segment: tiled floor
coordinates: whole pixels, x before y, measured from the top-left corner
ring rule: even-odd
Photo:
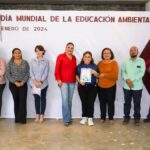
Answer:
[[[73,124],[71,126],[67,127],[64,126],[61,120],[46,119],[44,123],[38,124],[40,123],[35,123],[33,119],[28,119],[28,123],[24,125],[20,124],[15,124],[13,119],[0,119],[0,150],[150,150],[150,123],[146,124],[142,123],[139,127],[135,127],[132,120],[128,126],[122,125],[122,120],[115,120],[115,124],[110,126],[108,122],[101,124],[97,118],[95,121],[95,126],[90,127],[87,125],[80,125],[78,119],[73,120]]]

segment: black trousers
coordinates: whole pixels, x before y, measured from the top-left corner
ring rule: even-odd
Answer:
[[[1,84],[0,87],[0,116],[1,114],[2,102],[2,97],[3,91],[5,87],[6,84]]]
[[[114,87],[106,88],[104,88],[98,87],[98,95],[100,103],[100,109],[101,115],[101,119],[105,120],[106,118],[106,114],[107,108],[108,106],[108,114],[109,120],[113,120],[114,112],[115,108],[114,103],[116,96],[116,85],[112,86]]]
[[[41,90],[41,96],[40,96],[36,94],[34,94],[35,103],[36,113],[36,114],[40,114],[44,115],[46,106],[46,95],[48,87],[47,85],[45,88]]]
[[[81,86],[82,85],[78,86],[78,90],[82,105],[82,117],[87,117],[91,118],[93,117],[94,109],[94,104],[97,94],[97,86],[93,85],[89,85]]]
[[[24,123],[26,123],[26,108],[27,92],[27,84],[25,83],[22,87],[18,87],[14,84],[10,82],[9,84],[9,88],[12,94],[14,102],[14,110],[15,118],[15,122]]]

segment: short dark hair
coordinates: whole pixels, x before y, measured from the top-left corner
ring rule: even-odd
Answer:
[[[35,53],[37,48],[38,49],[40,49],[38,50],[43,52],[43,56],[44,55],[46,51],[45,50],[43,46],[41,45],[37,45],[35,48]]]
[[[84,51],[80,64],[84,64],[84,62],[83,57],[87,54],[89,54],[91,56],[91,60],[90,64],[94,64],[94,60],[92,56],[92,53],[90,51],[86,51],[85,53]]]
[[[12,51],[12,55],[11,60],[15,60],[14,59],[13,55],[16,50],[20,51],[21,55],[21,60],[22,58],[22,53],[20,49],[18,48],[14,48]]]
[[[104,48],[101,53],[101,57],[104,61],[104,56],[103,58],[104,52],[105,50],[109,50],[111,54],[111,59],[110,57],[111,60],[114,59],[114,55],[113,51],[109,48]]]
[[[69,42],[66,44],[66,48],[68,45],[72,45],[74,48],[74,44],[71,42]]]

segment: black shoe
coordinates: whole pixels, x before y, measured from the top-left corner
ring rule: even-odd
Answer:
[[[19,121],[15,119],[15,123],[19,123]]]
[[[26,121],[21,121],[23,122],[19,122],[22,124],[26,124]]]
[[[145,118],[143,122],[145,123],[149,123],[150,122],[150,118],[146,118],[146,120]]]

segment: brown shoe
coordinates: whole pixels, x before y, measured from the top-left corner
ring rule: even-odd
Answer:
[[[129,119],[124,119],[122,123],[124,125],[130,124],[129,123]]]
[[[135,126],[139,126],[140,125],[140,121],[138,120],[134,120],[134,124]]]
[[[114,120],[109,120],[109,124],[112,125],[114,124]]]
[[[100,123],[105,123],[105,120],[104,119],[100,119]]]

